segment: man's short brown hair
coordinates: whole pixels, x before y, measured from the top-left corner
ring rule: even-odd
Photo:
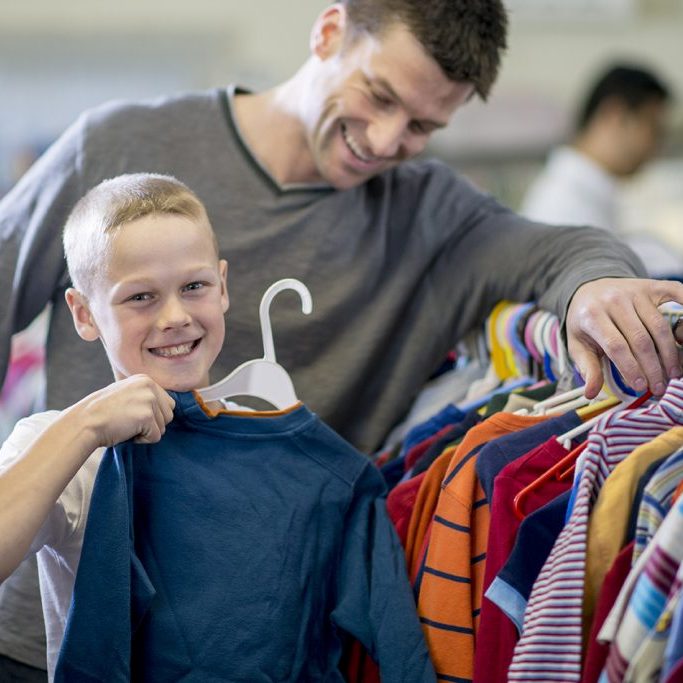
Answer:
[[[353,30],[379,35],[398,21],[405,25],[435,60],[449,79],[473,84],[476,92],[482,100],[486,100],[497,76],[503,51],[506,47],[507,15],[502,0],[340,0],[346,9]]]

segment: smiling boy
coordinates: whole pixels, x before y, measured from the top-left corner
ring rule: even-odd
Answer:
[[[6,578],[26,555],[37,552],[48,643],[48,670],[53,676],[55,659],[61,643],[79,561],[93,482],[105,448],[132,438],[140,444],[158,442],[173,416],[174,401],[166,390],[186,391],[208,385],[210,368],[223,343],[225,331],[224,315],[228,308],[227,263],[218,257],[215,237],[202,203],[185,185],[167,175],[137,174],[108,179],[89,192],[74,208],[64,229],[64,246],[73,286],[65,292],[78,334],[85,340],[103,342],[116,381],[64,410],[35,414],[19,423],[0,451],[0,579]]]

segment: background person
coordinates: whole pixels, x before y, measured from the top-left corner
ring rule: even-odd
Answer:
[[[683,260],[648,232],[635,236],[625,235],[620,209],[622,194],[621,182],[636,175],[657,153],[664,134],[672,97],[669,89],[655,73],[640,66],[625,63],[611,66],[599,74],[590,87],[579,109],[574,134],[570,142],[553,150],[539,176],[534,180],[522,202],[521,212],[533,220],[555,224],[590,225],[608,230],[626,240],[641,258],[652,275],[683,275]]]

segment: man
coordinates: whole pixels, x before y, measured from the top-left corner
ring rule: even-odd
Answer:
[[[10,334],[26,326],[49,301],[53,302],[47,351],[47,408],[62,408],[110,381],[105,352],[77,338],[62,294],[69,285],[59,235],[69,210],[80,196],[103,179],[128,172],[148,171],[174,175],[198,192],[216,229],[221,253],[232,261],[230,288],[236,295],[228,320],[228,342],[216,362],[214,381],[245,360],[262,355],[257,306],[268,285],[283,277],[297,277],[307,285],[313,296],[313,314],[304,318],[283,294],[271,310],[278,361],[290,372],[299,397],[341,434],[365,452],[376,448],[456,341],[481,323],[499,299],[535,300],[566,320],[569,351],[586,380],[586,395],[595,396],[602,385],[599,357],[607,352],[631,386],[662,393],[668,377],[681,375],[673,335],[655,306],[669,299],[683,301],[683,285],[634,279],[645,272],[633,254],[598,231],[556,228],[552,233],[513,214],[440,163],[408,161],[423,150],[432,131],[447,124],[455,111],[474,96],[486,98],[496,77],[506,38],[506,16],[501,0],[347,0],[324,9],[312,28],[309,58],[290,80],[261,94],[232,88],[137,103],[113,103],[83,114],[0,203],[0,281],[4,295],[0,300],[0,377],[4,373]]]
[[[618,64],[604,70],[590,87],[578,113],[575,133],[570,143],[553,150],[544,169],[532,184],[522,204],[522,213],[532,219],[545,222],[596,226],[619,234],[622,227],[619,212],[620,181],[633,177],[656,153],[664,131],[671,95],[667,87],[653,72],[636,65]],[[680,274],[683,268],[682,259],[676,259],[652,237],[643,234],[628,237],[627,241],[641,257],[651,274]]]

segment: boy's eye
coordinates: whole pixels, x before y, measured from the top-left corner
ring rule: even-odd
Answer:
[[[126,300],[135,302],[142,301],[146,301],[150,299],[151,299],[152,295],[149,293],[138,293],[129,297],[129,298]]]
[[[192,282],[184,286],[184,291],[194,291],[202,289],[205,285],[205,283],[201,282]]]

